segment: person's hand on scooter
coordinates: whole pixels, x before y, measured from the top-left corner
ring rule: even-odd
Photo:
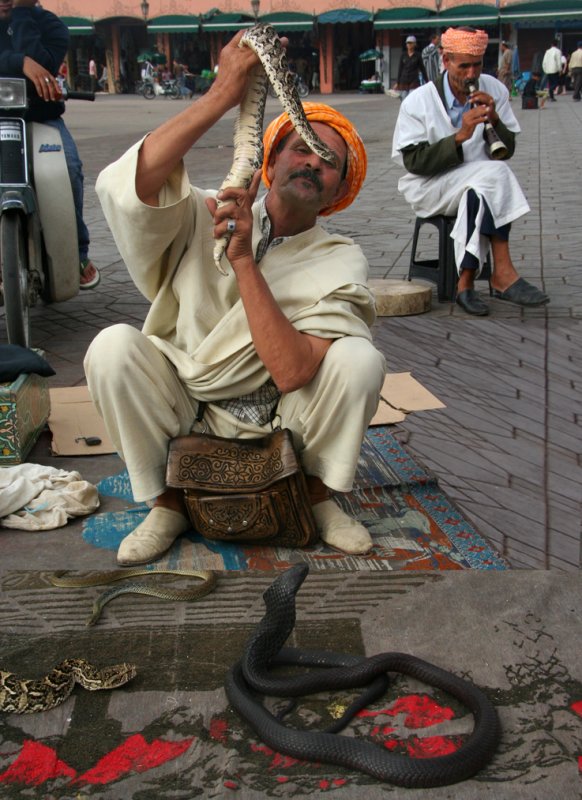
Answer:
[[[33,83],[39,96],[46,101],[55,101],[62,98],[61,89],[55,77],[43,66],[28,56],[25,56],[23,62],[23,75]]]

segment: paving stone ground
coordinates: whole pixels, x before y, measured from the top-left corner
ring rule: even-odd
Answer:
[[[432,311],[418,316],[379,319],[374,331],[375,341],[386,356],[391,372],[409,371],[446,404],[446,409],[410,415],[398,428],[398,435],[420,461],[436,473],[443,489],[473,523],[518,568],[577,570],[581,560],[581,494],[582,284],[582,147],[580,136],[582,109],[568,94],[542,111],[522,111],[516,100],[513,107],[523,129],[512,165],[530,202],[531,212],[512,227],[512,255],[522,276],[543,287],[551,297],[550,306],[526,310],[498,300],[491,300],[491,317],[471,319],[451,303],[439,303],[434,292]],[[51,386],[71,386],[85,383],[81,359],[97,331],[120,320],[140,326],[147,312],[147,304],[131,283],[104,220],[93,188],[99,171],[147,131],[185,107],[184,101],[103,95],[93,104],[70,101],[66,117],[85,164],[86,219],[92,235],[91,255],[104,276],[99,287],[65,303],[33,309],[33,346],[42,348],[57,374]],[[391,138],[400,103],[387,96],[342,94],[324,98],[356,122],[368,149],[370,170],[361,195],[351,208],[325,221],[328,228],[353,237],[365,249],[373,278],[406,278],[413,230],[413,214],[396,189],[401,170],[391,161]],[[227,172],[232,156],[232,126],[235,115],[230,113],[194,147],[186,160],[194,183],[215,188]],[[111,473],[112,456],[94,460],[50,458],[44,439],[33,452],[31,460],[79,470],[91,481]],[[10,567],[27,566],[17,545],[6,540]],[[267,121],[279,111],[275,100],[268,100]],[[7,339],[0,309],[0,342]],[[425,241],[427,252],[436,242]]]

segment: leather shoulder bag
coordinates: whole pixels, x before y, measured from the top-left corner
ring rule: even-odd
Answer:
[[[230,439],[207,434],[194,433],[176,438],[170,441],[166,480],[168,486],[183,489],[190,518],[195,530],[208,539],[242,542],[261,542],[278,546],[301,547],[315,543],[318,537],[305,479],[288,429],[279,429],[261,438],[247,439]]]

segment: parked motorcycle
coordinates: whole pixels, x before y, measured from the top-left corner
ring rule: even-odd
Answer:
[[[167,80],[162,80],[157,84],[157,88],[153,81],[149,80],[144,81],[142,92],[143,96],[147,99],[152,99],[157,96],[168,96],[174,99],[179,99],[181,95],[181,91],[176,79],[165,79]]]
[[[296,73],[292,73],[298,93],[299,97],[303,99],[309,95],[310,91],[308,86],[303,78]],[[276,94],[271,84],[269,82],[268,92],[271,97],[276,98]]]
[[[30,337],[29,308],[35,305],[40,296],[45,302],[58,302],[67,300],[78,294],[80,274],[75,206],[60,133],[52,126],[27,122],[23,118],[27,105],[27,88],[25,79],[1,77],[0,82],[0,302],[3,306],[9,343],[29,347]],[[92,92],[75,92],[64,89],[63,98],[95,100]]]

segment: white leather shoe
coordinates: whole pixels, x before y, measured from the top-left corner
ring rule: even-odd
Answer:
[[[143,522],[121,542],[117,555],[117,563],[122,566],[130,566],[146,564],[158,559],[168,550],[179,535],[191,528],[191,523],[182,513],[156,505],[149,513]]]
[[[332,500],[327,500],[312,506],[312,509],[321,538],[326,544],[333,548],[349,554],[365,554],[373,548],[373,541],[367,529],[360,523],[348,515]]]

